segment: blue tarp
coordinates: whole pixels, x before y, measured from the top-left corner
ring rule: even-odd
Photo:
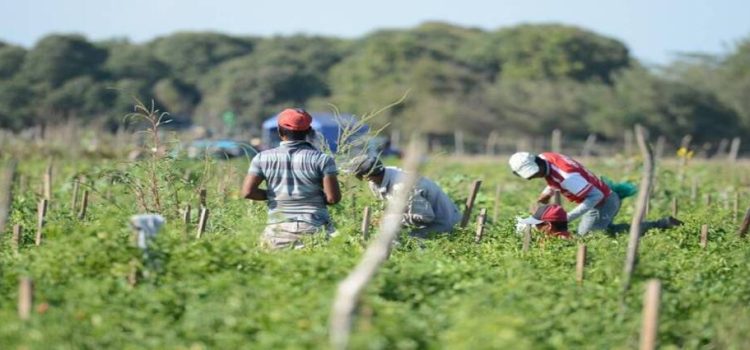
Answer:
[[[318,135],[323,136],[330,149],[335,153],[338,148],[337,142],[340,128],[339,123],[341,123],[345,126],[349,125],[353,125],[358,121],[355,117],[349,114],[343,114],[335,115],[331,113],[322,112],[314,112],[310,113],[313,118],[312,127]],[[262,123],[263,131],[263,143],[268,147],[274,147],[278,146],[279,142],[277,122],[277,116],[273,116]],[[369,129],[368,125],[364,125],[353,134],[360,135],[367,133]]]

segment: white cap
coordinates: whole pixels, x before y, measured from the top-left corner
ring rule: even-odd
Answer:
[[[517,152],[511,156],[509,160],[509,164],[511,168],[515,173],[524,178],[527,179],[539,172],[540,168],[535,161],[536,155],[526,152]]]

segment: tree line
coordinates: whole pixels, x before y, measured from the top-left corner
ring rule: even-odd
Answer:
[[[637,122],[675,142],[688,133],[698,142],[710,142],[743,134],[750,129],[750,38],[738,43],[729,54],[719,56],[700,54],[684,55],[666,67],[644,67],[621,41],[573,26],[554,24],[527,24],[490,31],[430,21],[409,30],[378,30],[355,40],[316,36],[246,37],[207,32],[180,32],[137,45],[126,40],[90,41],[80,35],[54,34],[44,37],[29,49],[0,42],[0,127],[16,130],[39,124],[52,124],[72,119],[116,129],[133,107],[134,98],[151,101],[174,117],[187,118],[197,123],[218,128],[227,112],[235,115],[239,127],[253,129],[284,106],[303,106],[310,110],[332,110],[362,115],[384,107],[406,95],[404,101],[377,115],[373,122],[406,131],[416,128],[438,135],[460,129],[476,137],[484,137],[493,130],[500,135],[537,135],[559,129],[568,136],[584,138],[592,132],[604,139],[622,137],[622,131]]]

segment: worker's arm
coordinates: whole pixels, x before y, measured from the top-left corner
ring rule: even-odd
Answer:
[[[324,176],[323,181],[323,187],[324,193],[326,197],[326,201],[327,205],[333,205],[339,203],[341,199],[340,187],[335,174],[333,174]]]
[[[578,218],[585,213],[592,209],[604,198],[604,194],[600,190],[595,187],[591,187],[583,202],[582,202],[571,211],[568,214],[568,222],[572,221]]]
[[[245,178],[243,182],[242,190],[242,194],[243,198],[248,199],[254,200],[261,201],[267,200],[267,191],[259,188],[264,179],[262,177],[255,174],[248,174]]]
[[[547,186],[541,193],[537,199],[537,202],[540,203],[545,204],[549,203],[549,201],[554,193],[554,190],[549,186]]]

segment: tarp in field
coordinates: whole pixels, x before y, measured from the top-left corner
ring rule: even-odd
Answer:
[[[355,117],[349,114],[343,114],[335,115],[331,113],[321,112],[310,112],[313,118],[312,127],[318,135],[324,138],[328,146],[333,152],[337,152],[338,146],[337,141],[339,136],[339,132],[341,128],[340,123],[345,127],[355,125],[357,121]],[[274,116],[264,121],[262,125],[263,131],[263,144],[268,147],[278,147],[280,140],[278,136],[277,116]],[[363,125],[354,133],[355,137],[367,133],[369,129],[368,125]]]

